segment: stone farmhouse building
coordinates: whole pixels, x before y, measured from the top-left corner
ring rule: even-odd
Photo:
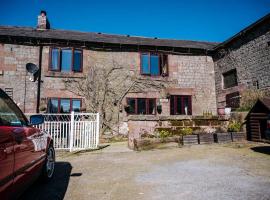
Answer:
[[[46,26],[37,28],[6,26],[0,26],[0,87],[8,93],[25,113],[45,112],[54,113],[68,113],[72,111],[92,111],[88,103],[98,95],[81,95],[88,93],[82,90],[92,90],[91,84],[108,91],[102,93],[103,100],[96,99],[98,107],[102,103],[108,107],[101,107],[96,112],[103,111],[104,121],[112,122],[110,127],[116,133],[124,134],[133,133],[135,138],[143,131],[154,131],[157,126],[167,126],[170,120],[191,120],[195,117],[205,115],[217,116],[219,108],[229,106],[235,108],[239,105],[238,101],[241,96],[241,92],[248,88],[253,87],[260,89],[269,90],[270,86],[270,14],[269,14],[226,41],[221,43],[137,37],[126,35],[112,35],[100,33],[71,31],[50,29]],[[32,74],[26,70],[26,63],[34,63],[40,70],[37,75],[39,79],[34,82],[30,80]],[[102,69],[110,72],[114,71],[111,78],[105,78],[92,71]],[[97,80],[91,82],[91,76]],[[111,91],[116,88],[123,88],[115,91]]]

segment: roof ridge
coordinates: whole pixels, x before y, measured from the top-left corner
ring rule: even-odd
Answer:
[[[52,29],[42,30],[43,31],[51,30],[54,31],[61,31],[78,33],[87,34],[108,35],[107,36],[127,37],[132,38],[137,38],[153,40],[173,41],[181,41],[198,43],[207,44],[211,44],[216,45],[220,43],[220,42],[207,41],[197,40],[180,39],[170,38],[163,38],[153,37],[141,36],[125,34],[106,33],[100,32],[82,31],[78,30],[74,30],[58,29],[50,28]],[[33,27],[27,26],[16,26],[4,25],[0,25],[0,29],[3,28],[22,28],[34,30],[40,31]]]

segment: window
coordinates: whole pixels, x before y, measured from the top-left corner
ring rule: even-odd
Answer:
[[[147,53],[141,53],[141,73],[142,75],[159,76],[166,76],[168,75],[167,60],[167,55],[163,54]]]
[[[129,106],[128,113],[129,114],[134,114],[151,115],[155,115],[156,113],[156,99],[152,98],[127,98],[127,105]]]
[[[53,71],[72,72],[82,72],[82,61],[83,57],[82,54],[82,50],[71,48],[52,48],[50,52],[50,70]]]
[[[192,115],[192,111],[191,96],[183,95],[174,95],[170,96],[170,111],[171,115]]]
[[[235,86],[236,86],[238,85],[237,80],[237,74],[236,69],[232,69],[234,70],[231,70],[223,74],[223,84],[224,88],[223,86],[224,89],[229,88]]]
[[[60,70],[59,64],[60,58],[60,49],[56,48],[52,48],[54,49],[51,49],[51,64],[50,69],[54,71],[56,71]]]
[[[72,50],[70,49],[64,49],[62,50],[61,59],[61,71],[66,72],[70,72],[72,69]]]
[[[238,92],[232,92],[234,93],[227,94],[226,97],[226,107],[229,107],[233,109],[231,110],[236,110],[234,109],[239,108],[240,104],[240,93]]]
[[[80,111],[81,107],[81,99],[77,99],[59,98],[50,98],[48,102],[48,107],[47,111],[50,113],[70,113],[71,111],[78,112]]]
[[[1,90],[0,91],[0,126],[23,126],[28,124],[28,122],[27,120],[21,111],[11,99]]]

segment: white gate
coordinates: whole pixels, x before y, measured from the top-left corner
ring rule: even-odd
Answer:
[[[48,113],[42,114],[45,120],[43,124],[38,125],[37,127],[49,133],[52,137],[55,149],[65,149],[71,151],[75,150],[92,149],[97,149],[99,142],[99,113],[76,113],[72,112],[69,114],[56,114]],[[26,114],[28,118],[31,114]]]

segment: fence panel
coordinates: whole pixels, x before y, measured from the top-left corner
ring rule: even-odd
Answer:
[[[93,149],[97,148],[99,143],[99,113],[76,113],[72,112],[69,114],[56,114],[48,113],[42,114],[45,120],[43,124],[36,126],[50,134],[53,140],[54,145],[55,149],[62,149],[72,151],[74,150]],[[31,116],[31,114],[26,114],[27,118]]]

